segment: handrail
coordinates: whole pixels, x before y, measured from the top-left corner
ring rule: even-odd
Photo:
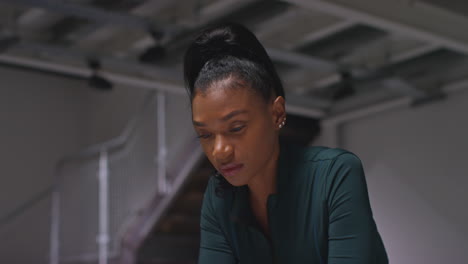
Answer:
[[[108,149],[108,150],[120,148],[126,144],[128,140],[134,132],[138,122],[142,117],[144,112],[156,95],[156,91],[150,91],[137,113],[132,118],[126,125],[121,134],[109,140],[93,145],[87,147],[80,151],[62,158],[57,162],[57,168],[59,168],[69,160],[76,159],[86,158],[94,155],[98,155],[102,149]],[[7,224],[11,222],[18,217],[52,194],[56,187],[58,182],[58,178],[56,178],[54,183],[51,184],[43,190],[35,194],[29,199],[8,213],[4,216],[0,218],[0,230]]]
[[[54,185],[52,185],[39,192],[34,195],[29,199],[2,217],[0,219],[0,229],[1,229],[6,225],[11,222],[18,217],[40,202],[45,199],[52,193],[54,189]]]
[[[115,149],[122,147],[126,144],[128,140],[134,132],[137,124],[139,120],[143,117],[143,114],[147,107],[152,101],[156,95],[156,91],[150,91],[148,97],[147,95],[141,107],[138,111],[127,124],[123,130],[121,134],[109,140],[93,145],[87,147],[73,154],[64,157],[60,159],[58,163],[58,167],[60,167],[65,163],[70,160],[87,158],[91,156],[98,155],[104,149],[110,150]]]
[[[40,202],[50,197],[52,200],[51,208],[50,253],[50,263],[60,263],[60,249],[59,236],[60,224],[58,220],[54,222],[54,219],[59,219],[60,211],[60,189],[66,175],[62,171],[68,162],[98,158],[103,152],[106,156],[111,152],[125,150],[131,142],[137,131],[137,127],[142,121],[151,103],[154,102],[159,92],[155,91],[150,91],[145,97],[141,106],[132,117],[118,136],[100,143],[92,145],[72,154],[59,159],[55,167],[55,177],[52,183],[42,191],[34,195],[25,202],[0,219],[0,231],[4,225],[13,221],[21,215],[35,207]],[[144,209],[145,214],[132,220],[129,225],[139,224],[132,228],[126,227],[127,231],[118,238],[121,243],[127,244],[121,241],[131,242],[134,245],[140,245],[148,233],[154,223],[167,208],[176,195],[177,192],[186,180],[190,170],[200,159],[202,153],[197,141],[192,138],[185,143],[184,151],[177,151],[179,155],[185,162],[185,166],[178,166],[172,160],[168,167],[165,160],[163,165],[168,168],[164,170],[164,177],[170,178],[171,184],[169,187],[175,192],[166,193],[162,196],[156,196],[159,200],[153,198],[150,206]],[[107,263],[108,259],[113,253],[109,252],[108,245],[108,237],[107,224],[104,224],[105,230],[100,227],[100,231],[97,242],[102,244],[99,250],[100,258],[100,263]],[[128,254],[135,255],[135,249],[120,245],[118,250],[123,257]],[[106,217],[98,217],[102,223],[107,223]],[[99,202],[104,204],[107,194],[104,200],[100,197]],[[165,155],[165,150],[162,154],[160,149],[159,155]],[[104,173],[107,173],[108,169],[104,167]],[[107,166],[107,159],[104,165]],[[154,202],[158,202],[157,207]],[[106,209],[109,205],[104,205]],[[130,234],[132,230],[134,234]]]
[[[167,174],[171,180],[171,192],[163,196],[157,196],[152,199],[135,219],[133,219],[128,228],[123,235],[121,241],[121,252],[116,263],[136,263],[136,253],[153,228],[157,221],[166,211],[169,205],[177,196],[181,186],[183,185],[192,168],[198,165],[204,155],[198,141],[193,138],[186,141],[184,150],[179,152],[178,160],[184,160],[184,164],[181,166],[173,160],[169,162]]]

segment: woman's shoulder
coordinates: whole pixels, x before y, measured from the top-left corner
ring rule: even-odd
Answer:
[[[331,193],[338,188],[352,188],[358,184],[364,183],[364,173],[362,163],[359,157],[351,151],[345,149],[316,146],[306,147],[303,150],[304,161],[297,166],[299,172],[296,178],[297,188],[301,188],[307,192],[313,193],[320,197],[328,199]]]
[[[314,162],[327,161],[333,161],[339,159],[341,160],[346,159],[353,159],[353,157],[359,159],[356,154],[346,149],[338,148],[334,148],[323,146],[306,146],[302,148],[302,156],[304,161]]]
[[[362,167],[362,163],[359,157],[354,153],[346,149],[338,148],[334,148],[322,146],[304,146],[302,147],[296,148],[296,155],[299,155],[298,159],[303,161],[300,167],[313,168],[319,167],[327,171],[331,171],[325,168],[355,168]]]

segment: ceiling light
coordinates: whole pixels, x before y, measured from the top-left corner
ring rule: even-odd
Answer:
[[[6,52],[10,47],[18,43],[19,41],[19,40],[18,36],[14,35],[10,35],[12,36],[5,36],[0,38],[0,53]]]
[[[92,73],[90,77],[88,79],[88,84],[89,86],[102,91],[107,91],[112,90],[113,86],[113,84],[109,81],[103,77],[98,74],[98,72],[100,68],[100,63],[98,60],[94,59],[89,59],[88,62],[88,66],[92,69]]]
[[[163,36],[162,32],[158,31],[150,30],[150,34],[154,40],[155,44],[145,50],[139,57],[140,62],[145,63],[151,64],[152,63],[156,63],[160,61],[164,58],[166,52],[165,48],[161,45],[161,40]]]

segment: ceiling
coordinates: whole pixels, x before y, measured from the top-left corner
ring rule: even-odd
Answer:
[[[159,0],[0,0],[0,66],[62,75],[70,78],[87,79],[91,74],[90,61],[94,62],[95,71],[112,82],[143,88],[154,88],[183,94],[182,56],[193,35],[208,24],[224,21],[240,22],[253,30],[274,61],[284,82],[289,104],[298,113],[321,118],[408,96],[415,102],[428,102],[443,97],[444,87],[468,79],[468,33],[468,5],[467,1],[416,0],[330,0],[326,1],[312,0],[263,1],[253,0],[189,0],[185,1]]]

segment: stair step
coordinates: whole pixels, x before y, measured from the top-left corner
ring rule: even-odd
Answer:
[[[154,235],[148,238],[146,246],[153,248],[155,246],[167,247],[171,247],[175,245],[182,247],[194,247],[192,246],[198,247],[199,243],[200,235],[198,234],[188,235],[190,234],[171,234],[159,233],[155,233]]]
[[[179,213],[177,214],[169,214],[161,220],[160,224],[158,225],[157,232],[167,233],[180,234],[194,234],[199,233],[200,225],[200,216],[196,215],[184,214]]]
[[[199,191],[190,191],[192,192],[185,193],[180,196],[175,202],[172,207],[168,212],[168,214],[179,213],[184,213],[198,216],[200,213],[201,208],[203,200],[204,193]]]
[[[188,183],[187,182],[188,189],[193,190],[197,190],[204,191],[208,182],[209,178],[213,175],[213,170],[209,170],[205,171],[198,173],[192,177]]]
[[[137,264],[195,264],[198,262],[194,260],[168,260],[157,258],[153,258],[151,259],[143,260],[139,260]]]
[[[158,234],[149,238],[140,250],[139,254],[140,258],[138,263],[191,263],[198,258],[199,246],[199,242],[200,240],[199,235],[190,235]]]
[[[196,263],[198,258],[200,235],[200,216],[203,197],[209,179],[213,174],[214,170],[209,161],[205,159],[190,177],[166,212],[164,216],[159,220],[157,225],[149,235],[138,252],[138,264],[182,264]]]

